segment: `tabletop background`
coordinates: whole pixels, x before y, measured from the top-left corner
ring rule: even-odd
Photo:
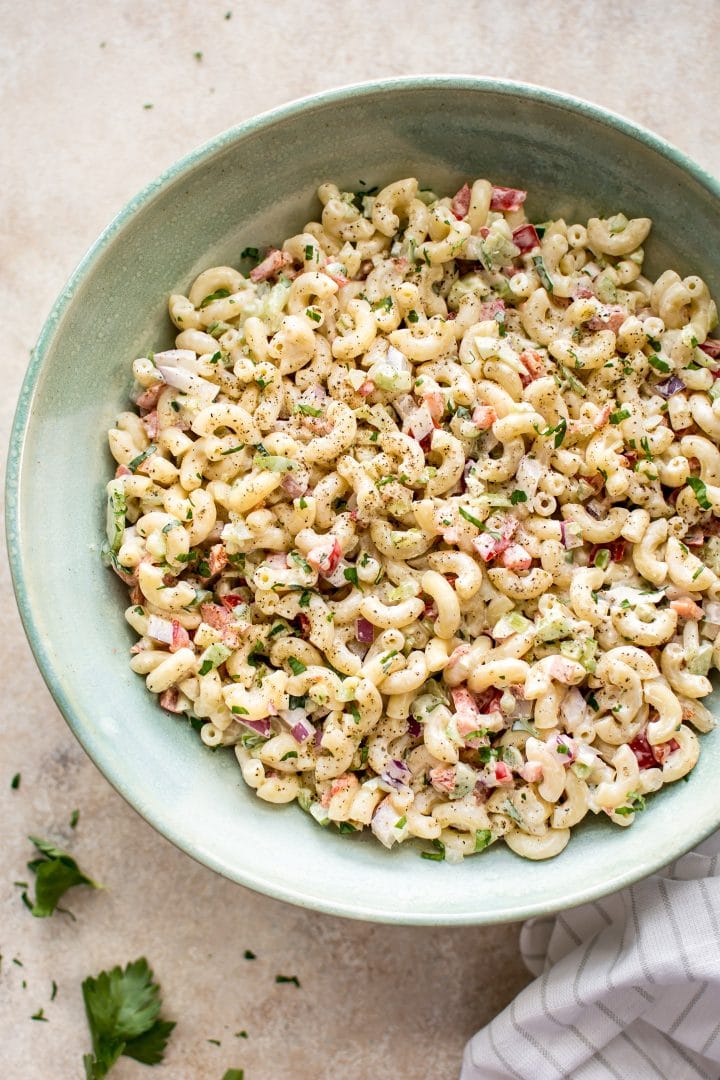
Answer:
[[[80,990],[83,977],[146,954],[162,985],[166,1016],[178,1021],[163,1066],[153,1072],[123,1057],[111,1074],[119,1080],[145,1077],[219,1080],[229,1067],[244,1068],[246,1080],[449,1080],[457,1075],[464,1040],[510,1001],[528,980],[517,950],[518,928],[410,928],[360,924],[297,909],[253,894],[194,863],[151,830],[109,786],[72,738],[34,666],[13,604],[7,566],[2,558],[4,706],[0,750],[0,1024],[4,1080],[62,1080],[83,1076],[81,1059],[89,1044]],[[53,300],[86,248],[127,199],[179,156],[231,125],[293,98],[363,79],[427,72],[496,75],[541,84],[593,100],[656,130],[717,175],[720,163],[716,124],[720,4],[713,0],[549,3],[473,0],[450,6],[420,0],[319,2],[236,0],[104,0],[37,0],[30,6],[0,0],[0,310],[4,310],[0,446],[4,447],[29,353]],[[69,901],[76,918],[32,919],[13,881],[27,880],[28,832],[53,837],[73,850],[83,868],[109,887],[104,893],[76,890]],[[274,983],[277,973],[297,976],[302,986]],[[76,830],[68,826],[74,809],[81,811]],[[30,1019],[42,1007],[48,1023]]]

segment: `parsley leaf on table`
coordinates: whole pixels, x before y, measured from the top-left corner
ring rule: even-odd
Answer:
[[[109,971],[103,971],[96,978],[88,977],[82,984],[83,997],[93,1045],[93,1053],[84,1055],[86,1080],[102,1080],[122,1054],[148,1065],[155,1065],[162,1061],[167,1041],[176,1023],[159,1019],[161,1004],[158,984],[153,981],[153,974],[145,958],[141,957],[123,970],[118,966]]]
[[[38,837],[30,836],[30,840],[42,856],[28,863],[28,867],[36,874],[35,893],[35,900],[31,908],[32,914],[37,917],[48,917],[52,915],[58,903],[67,890],[78,885],[86,885],[99,890],[104,887],[94,881],[81,870],[74,858],[51,843]]]

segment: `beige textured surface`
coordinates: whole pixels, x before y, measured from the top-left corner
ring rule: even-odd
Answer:
[[[244,1067],[247,1080],[327,1080],[342,1075],[357,1080],[442,1080],[456,1076],[464,1039],[510,1000],[527,979],[517,952],[517,928],[415,929],[355,924],[302,911],[262,898],[216,877],[162,840],[123,803],[74,742],[37,674],[4,581],[5,602],[3,735],[0,752],[0,953],[1,1075],[8,1080],[58,1080],[79,1077],[87,1038],[79,985],[85,975],[147,953],[163,985],[167,1015],[179,1021],[164,1067],[151,1074],[125,1058],[112,1074],[120,1080],[146,1076],[220,1079],[229,1066]],[[596,101],[652,127],[715,172],[720,171],[720,146],[714,137],[720,5],[715,2],[465,3],[300,2],[109,0],[40,0],[30,7],[0,0],[0,130],[3,164],[0,192],[0,310],[4,311],[2,368],[6,390],[0,402],[3,446],[30,348],[54,297],[88,244],[130,195],[188,149],[235,122],[296,96],[366,78],[426,71],[491,74],[546,84]],[[54,836],[72,846],[82,865],[110,888],[103,894],[76,891],[70,904],[78,919],[32,920],[11,882],[27,877],[28,832]],[[274,983],[277,972],[300,977],[302,988]],[[67,827],[75,807],[82,812],[75,835]],[[10,791],[10,778],[21,771],[21,789]],[[42,1006],[49,1023],[29,1019]],[[254,963],[242,959],[245,947],[257,953]],[[49,1002],[52,979],[58,983],[57,999]]]

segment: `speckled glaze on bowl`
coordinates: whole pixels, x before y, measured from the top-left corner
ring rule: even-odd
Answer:
[[[104,522],[103,489],[112,467],[104,432],[127,402],[131,359],[172,340],[164,302],[169,291],[184,291],[198,270],[217,263],[235,264],[246,244],[260,247],[293,234],[316,214],[315,189],[326,178],[352,189],[412,174],[441,192],[452,192],[468,177],[487,176],[500,184],[530,189],[527,207],[531,220],[617,211],[654,217],[655,229],[647,253],[651,273],[667,267],[700,273],[720,297],[719,184],[661,139],[589,104],[524,84],[460,77],[416,77],[348,87],[285,106],[222,134],[178,163],[127,205],[87,254],[61,294],[42,332],[24,383],[12,433],[8,469],[8,538],[16,595],[30,644],[50,689],[75,735],[112,784],[155,828],[196,859],[237,882],[277,898],[342,916],[409,924],[495,923],[550,912],[601,896],[646,875],[684,852],[720,825],[720,734],[703,737],[701,759],[690,779],[652,797],[649,808],[627,831],[596,820],[576,830],[566,851],[550,862],[526,863],[501,845],[458,866],[419,859],[415,844],[388,852],[373,840],[321,829],[296,806],[277,808],[261,802],[244,786],[232,752],[208,752],[187,724],[161,711],[128,666],[129,629],[122,618],[127,593],[98,557]]]

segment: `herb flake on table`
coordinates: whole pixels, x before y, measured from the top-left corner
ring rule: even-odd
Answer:
[[[297,976],[289,976],[278,974],[275,978],[275,982],[278,984],[294,984],[297,988],[301,988],[301,984]]]
[[[69,889],[79,885],[85,885],[95,889],[105,888],[92,879],[80,869],[75,859],[66,852],[56,847],[50,842],[30,835],[30,840],[40,853],[41,857],[31,861],[26,865],[36,874],[35,891],[35,902],[29,907],[35,917],[50,917],[56,909],[59,901]]]
[[[244,959],[249,960],[256,960],[256,954],[247,948],[244,952]]]
[[[161,1007],[160,989],[145,958],[141,957],[123,970],[118,966],[109,971],[101,971],[98,976],[86,978],[82,984],[83,998],[94,1051],[83,1056],[86,1080],[103,1080],[121,1055],[151,1066],[162,1062],[169,1035],[175,1027],[175,1022],[163,1020],[159,1015]]]
[[[21,780],[21,773],[16,773],[13,777],[10,785],[12,790],[18,790],[20,786]]]

